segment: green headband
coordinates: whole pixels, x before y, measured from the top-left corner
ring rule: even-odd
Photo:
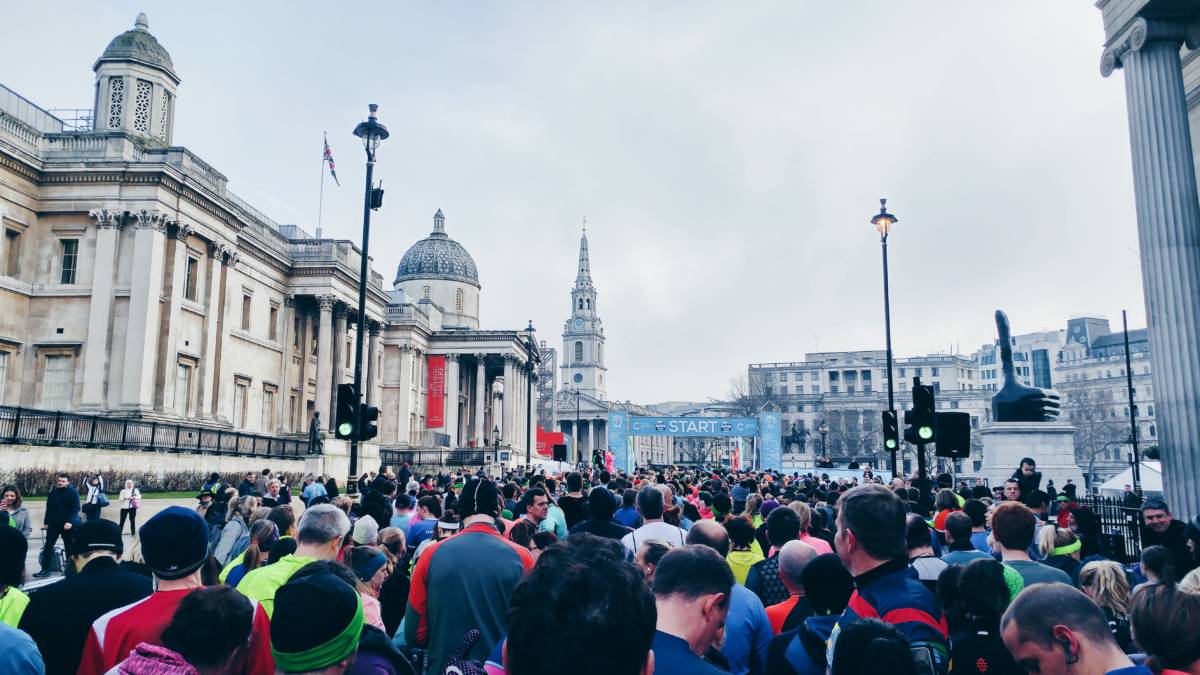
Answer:
[[[1077,540],[1070,544],[1063,546],[1054,548],[1052,552],[1053,555],[1068,555],[1081,550],[1081,541],[1077,539]]]
[[[348,657],[356,651],[364,623],[364,611],[361,596],[357,596],[357,610],[351,621],[341,633],[324,643],[304,651],[290,653],[277,651],[272,643],[271,651],[276,665],[283,672],[305,672],[323,669]]]

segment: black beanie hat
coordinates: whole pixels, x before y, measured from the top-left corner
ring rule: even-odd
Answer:
[[[472,478],[464,485],[458,500],[458,511],[464,517],[475,515],[487,515],[493,517],[498,517],[500,510],[499,503],[500,491],[492,480],[485,478]]]
[[[275,594],[270,635],[273,650],[292,654],[301,653],[329,642],[342,633],[354,620],[359,610],[360,599],[357,591],[345,581],[326,571],[290,581],[279,588]]]
[[[179,506],[170,506],[152,517],[142,526],[139,532],[143,559],[157,578],[169,580],[183,578],[200,568],[208,557],[208,525],[194,510]]]
[[[23,534],[14,527],[0,524],[0,567],[0,585],[20,586],[24,582],[25,562],[28,547],[28,543]]]
[[[594,516],[611,519],[617,508],[616,498],[605,487],[595,487],[588,494],[588,500],[590,513]]]
[[[836,554],[823,554],[812,560],[801,573],[801,579],[805,595],[816,615],[840,614],[846,607],[854,588],[853,578]]]

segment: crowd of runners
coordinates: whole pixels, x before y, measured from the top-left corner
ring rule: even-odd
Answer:
[[[138,525],[132,484],[121,498],[122,523],[90,515],[68,476],[62,476],[47,502],[40,576],[52,576],[55,541],[66,542],[66,578],[23,592],[31,526],[18,489],[5,486],[0,504],[0,672],[156,675],[225,673],[576,674],[1016,673],[1200,673],[1200,522],[1179,520],[1164,501],[1131,494],[1126,504],[1140,519],[1141,558],[1131,562],[1070,484],[1054,492],[1028,460],[996,491],[937,477],[924,493],[913,479],[880,480],[868,470],[855,477],[671,467],[622,472],[595,465],[559,475],[517,470],[496,477],[468,471],[416,475],[406,466],[363,475],[355,500],[318,475],[292,487],[268,470],[227,486],[215,475],[199,489],[195,506],[168,506]]]

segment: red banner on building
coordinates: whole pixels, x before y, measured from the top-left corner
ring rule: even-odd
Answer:
[[[427,387],[426,428],[440,428],[444,426],[445,379],[446,373],[446,356],[429,356],[427,360]]]
[[[566,445],[565,434],[561,432],[548,432],[539,427],[537,429],[536,441],[538,454],[550,458],[553,454],[553,447],[556,445]]]

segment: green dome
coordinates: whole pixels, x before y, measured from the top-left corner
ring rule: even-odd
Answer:
[[[96,71],[103,62],[133,62],[164,71],[175,83],[180,81],[174,71],[172,59],[167,51],[149,31],[148,21],[144,13],[138,15],[134,29],[125,32],[113,38],[92,69]]]

